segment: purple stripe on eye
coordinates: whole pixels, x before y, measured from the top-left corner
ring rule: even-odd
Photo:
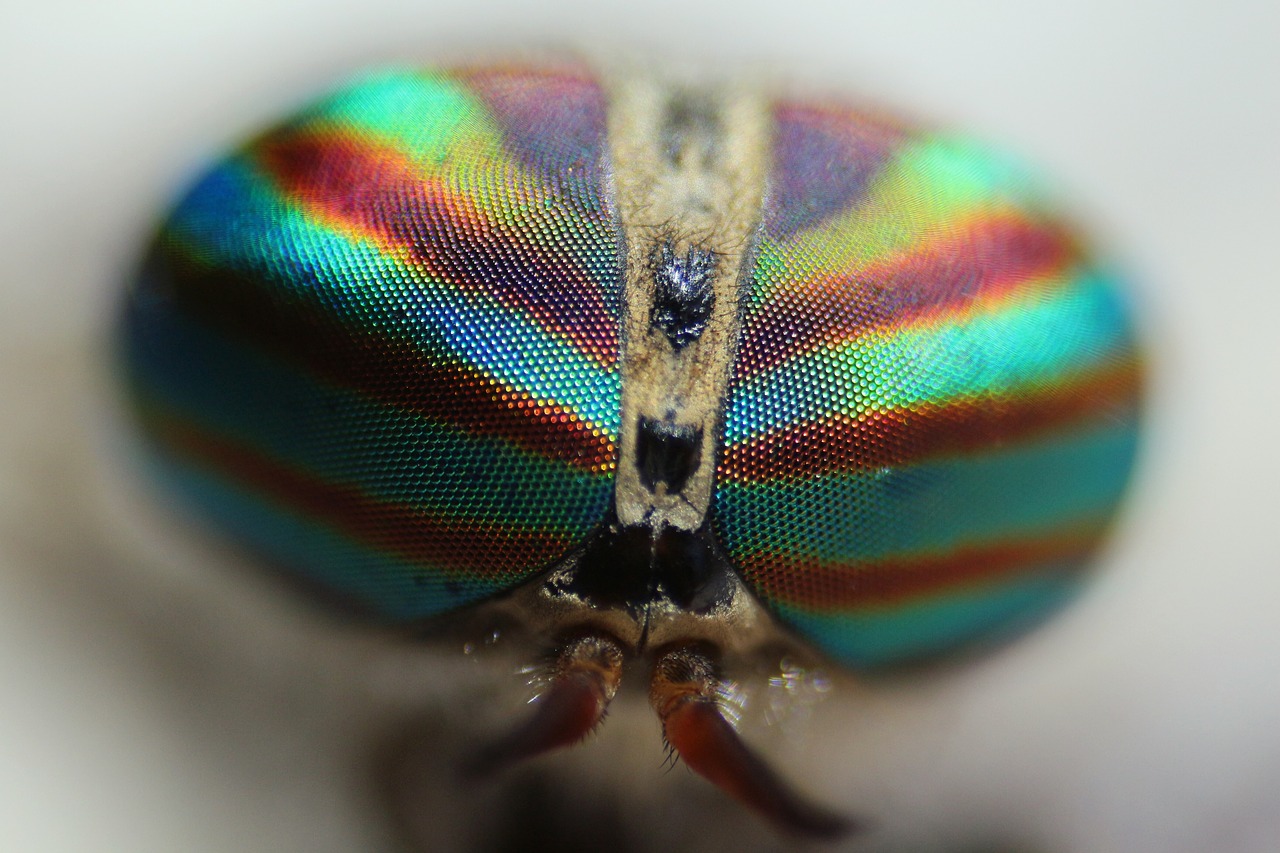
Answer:
[[[502,128],[504,146],[526,169],[559,186],[566,173],[590,189],[590,200],[597,211],[603,207],[606,104],[600,84],[589,77],[586,68],[572,64],[531,74],[527,68],[513,65],[462,70],[456,76],[482,101]]]
[[[830,109],[782,102],[773,111],[776,123],[773,182],[764,222],[766,233],[781,238],[810,227],[855,205],[896,148],[907,136],[901,125],[870,114],[860,114],[844,109]]]

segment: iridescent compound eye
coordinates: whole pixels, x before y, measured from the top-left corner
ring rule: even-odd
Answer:
[[[627,659],[652,662],[651,698],[670,741],[693,768],[781,827],[821,836],[845,831],[845,820],[803,801],[742,744],[716,704],[721,662],[785,642],[807,644],[838,665],[866,670],[917,660],[1025,628],[1070,597],[1121,496],[1135,454],[1140,367],[1126,308],[1111,271],[1094,260],[1019,163],[966,139],[851,105],[641,79],[610,80],[574,64],[389,71],[363,77],[228,155],[197,182],[164,223],[129,294],[122,335],[128,385],[157,470],[217,524],[279,566],[388,623],[419,622],[467,607],[496,608],[528,623],[558,663],[530,721],[478,748],[472,772],[493,772],[513,760],[578,739],[601,719]]]

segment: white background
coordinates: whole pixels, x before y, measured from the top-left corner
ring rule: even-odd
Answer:
[[[353,850],[376,839],[326,746],[344,724],[311,707],[283,709],[254,690],[188,690],[200,679],[236,684],[237,673],[188,649],[237,641],[236,625],[196,623],[190,647],[136,627],[171,602],[102,570],[88,519],[111,494],[91,488],[96,421],[82,401],[105,391],[93,363],[118,285],[154,215],[205,159],[352,69],[375,61],[463,52],[472,46],[588,46],[704,63],[731,62],[869,95],[998,139],[1054,173],[1107,247],[1133,272],[1155,373],[1143,467],[1129,512],[1092,593],[1057,625],[946,694],[965,712],[949,719],[941,749],[912,772],[885,758],[882,807],[916,809],[938,828],[910,843],[946,849],[949,823],[1011,821],[1028,842],[1048,850],[1271,851],[1280,847],[1280,293],[1280,7],[1268,2],[768,2],[501,2],[224,0],[206,5],[165,2],[0,2],[0,769],[0,851]],[[256,685],[291,677],[288,657],[245,676]],[[866,725],[894,731],[893,701]]]

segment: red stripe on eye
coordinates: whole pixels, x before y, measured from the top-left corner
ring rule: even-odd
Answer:
[[[615,276],[615,236],[608,222],[590,222],[587,212],[573,208],[572,193],[552,194],[532,180],[517,182],[512,171],[500,178],[517,202],[487,210],[473,199],[433,177],[425,176],[399,152],[361,138],[333,133],[302,133],[264,140],[254,150],[255,158],[288,197],[313,214],[332,220],[339,229],[404,252],[430,276],[467,291],[483,292],[509,308],[520,309],[604,367],[616,363],[618,317],[604,301],[610,278]],[[582,266],[597,251],[600,270]],[[590,224],[594,237],[584,240],[583,231]]]
[[[932,458],[991,450],[993,446],[1023,442],[1086,420],[1132,417],[1141,382],[1137,363],[1128,360],[1102,372],[1088,374],[1066,383],[1017,396],[999,397],[992,395],[915,408],[869,412],[857,417],[832,415],[822,421],[806,421],[723,449],[717,477],[738,482],[772,482],[916,463]]]
[[[150,260],[160,288],[166,290],[185,313],[272,356],[290,362],[335,385],[352,389],[368,398],[474,434],[501,438],[537,455],[600,474],[613,471],[617,451],[611,437],[573,411],[553,402],[539,403],[468,366],[431,358],[410,344],[378,335],[377,329],[356,329],[304,302],[274,299],[265,291],[272,286],[250,276],[193,261],[162,247]]]
[[[158,443],[174,454],[212,472],[305,519],[324,524],[371,549],[401,559],[426,572],[446,574],[459,579],[518,579],[552,562],[578,543],[576,539],[563,538],[546,531],[499,525],[464,516],[454,519],[433,516],[427,510],[375,497],[359,487],[327,481],[277,461],[255,449],[215,435],[182,418],[152,410],[144,412],[146,423]]]
[[[912,600],[924,600],[1010,579],[1031,569],[1053,566],[1063,567],[1086,557],[1103,531],[1100,526],[1052,535],[1041,539],[959,547],[947,554],[881,560],[873,562],[828,563],[801,557],[763,553],[745,560],[739,567],[755,591],[768,602],[794,607],[814,614],[897,607]]]
[[[1065,270],[1078,256],[1079,249],[1067,232],[1050,224],[1029,222],[1015,215],[974,218],[914,249],[856,270],[819,274],[769,297],[762,305],[747,311],[735,374],[739,381],[761,373],[788,359],[822,344],[850,339],[873,329],[895,326],[960,311],[977,300],[998,297],[1029,282]]]

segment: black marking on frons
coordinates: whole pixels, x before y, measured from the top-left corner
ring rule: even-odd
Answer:
[[[665,484],[668,494],[680,492],[701,462],[703,432],[700,427],[641,417],[637,426],[636,443],[636,463],[640,480],[652,494],[659,483]]]
[[[666,527],[656,534],[648,525],[620,527],[608,522],[590,538],[571,575],[548,583],[547,590],[551,595],[573,595],[598,608],[621,609],[639,618],[653,602],[667,602],[687,612],[705,614],[731,601],[734,593],[732,570],[705,528],[692,532]]]
[[[709,165],[717,159],[720,139],[723,134],[723,128],[713,99],[686,93],[673,98],[668,102],[660,129],[660,140],[668,162],[677,167],[684,158],[691,156],[699,157],[703,166]]]
[[[654,281],[656,286],[650,319],[652,325],[662,331],[677,351],[699,338],[709,324],[714,304],[713,279],[718,257],[714,252],[694,246],[689,247],[684,256],[677,255],[671,243],[667,241],[656,249],[651,260]]]

